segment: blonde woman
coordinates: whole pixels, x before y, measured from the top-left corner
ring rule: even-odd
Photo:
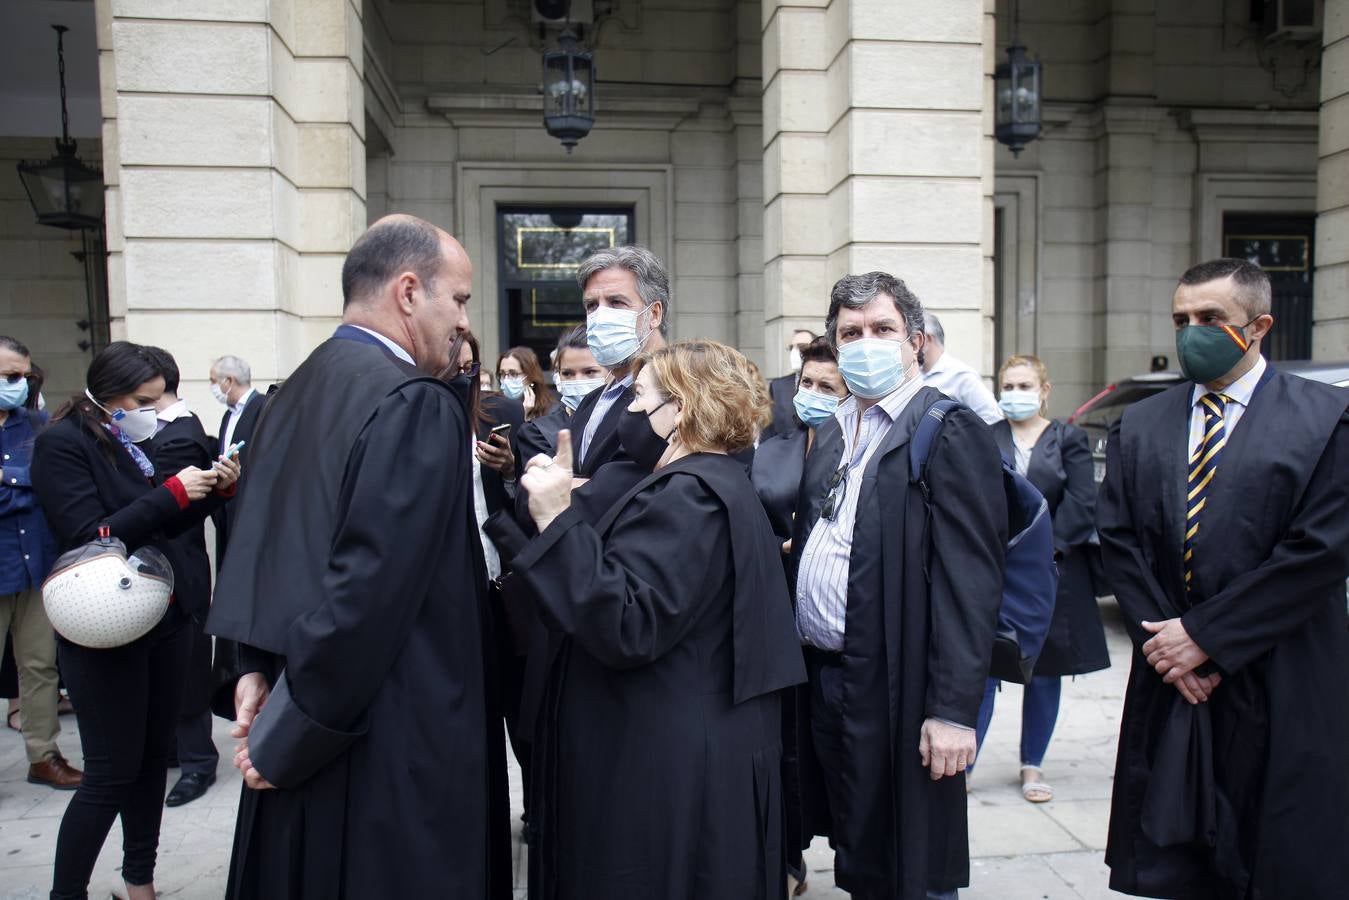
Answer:
[[[1048,370],[1038,357],[1014,356],[1005,361],[999,372],[999,406],[1006,419],[991,426],[1001,451],[1046,498],[1054,522],[1055,550],[1060,576],[1054,616],[1045,646],[1023,698],[1020,753],[1023,798],[1034,804],[1052,800],[1053,789],[1045,782],[1042,767],[1057,719],[1062,678],[1107,668],[1110,663],[1086,554],[1094,534],[1095,485],[1089,442],[1083,430],[1046,416],[1051,387]],[[977,735],[980,746],[990,724],[999,682],[990,678],[978,718]]]
[[[705,340],[678,344],[638,358],[633,400],[620,424],[623,445],[639,464],[655,470],[618,500],[592,527],[572,505],[571,433],[559,432],[557,455],[533,458],[522,480],[539,536],[514,560],[514,569],[536,596],[540,617],[552,632],[564,636],[534,742],[538,844],[531,844],[530,896],[547,900],[626,900],[633,897],[740,900],[786,896],[781,769],[781,688],[804,681],[805,673],[776,540],[742,464],[729,455],[746,449],[770,417],[766,392],[739,351]]]

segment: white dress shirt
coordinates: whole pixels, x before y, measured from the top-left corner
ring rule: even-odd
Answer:
[[[250,387],[237,403],[228,407],[230,415],[226,424],[225,431],[221,438],[221,445],[220,449],[222,454],[232,445],[235,431],[241,416],[250,399],[255,395],[256,391]]]
[[[820,518],[812,529],[802,554],[797,587],[797,628],[803,643],[827,651],[841,651],[844,646],[848,586],[853,538],[862,481],[867,465],[900,414],[924,385],[922,378],[912,377],[893,392],[862,414],[860,424],[857,398],[853,395],[840,404],[835,414],[843,433],[846,473],[837,490],[839,494],[832,519]]]
[[[1260,356],[1251,370],[1220,392],[1230,400],[1225,405],[1223,417],[1225,437],[1229,438],[1249,405],[1255,389],[1267,367],[1264,357]],[[1191,402],[1192,406],[1187,459],[1193,456],[1205,434],[1204,422],[1205,418],[1204,408],[1200,403],[1201,398],[1212,392],[1201,383],[1193,386]]]
[[[987,423],[992,424],[1002,420],[1003,416],[995,398],[977,371],[948,352],[943,352],[940,358],[924,376],[924,383],[941,391],[949,397],[968,407]]]
[[[156,435],[168,424],[180,418],[193,416],[185,400],[179,399],[164,410],[157,412]]]
[[[494,579],[501,575],[501,564],[498,552],[494,544],[481,528],[489,516],[482,478],[482,468],[476,452],[476,437],[470,443],[470,456],[472,464],[474,491],[474,509],[489,579]]]

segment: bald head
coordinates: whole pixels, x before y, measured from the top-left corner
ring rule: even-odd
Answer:
[[[458,242],[447,233],[426,221],[410,215],[396,214],[379,219],[355,242],[343,264],[342,285],[345,306],[366,302],[388,291],[393,281],[410,273],[433,293],[436,278],[443,266],[459,266],[467,263],[466,254]]]

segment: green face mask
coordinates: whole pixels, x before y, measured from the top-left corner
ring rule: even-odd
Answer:
[[[1223,376],[1238,364],[1250,346],[1242,331],[1249,323],[1243,326],[1221,325],[1188,325],[1179,329],[1176,333],[1177,354],[1183,373],[1194,382],[1201,384],[1213,382]]]

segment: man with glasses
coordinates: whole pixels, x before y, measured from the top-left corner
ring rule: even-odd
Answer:
[[[1007,516],[998,451],[988,426],[962,406],[949,412],[932,447],[923,485],[910,484],[909,439],[940,392],[922,385],[923,307],[901,280],[883,272],[841,278],[832,291],[825,332],[839,351],[839,370],[852,394],[817,432],[815,450],[807,461],[797,508],[793,565],[798,632],[805,647],[809,682],[798,701],[795,756],[800,760],[801,810],[808,831],[829,836],[836,853],[836,883],[858,900],[953,897],[970,875],[963,771],[975,758],[975,725],[988,670],[1000,598]]]
[[[11,634],[19,679],[20,708],[10,713],[8,724],[14,728],[20,721],[29,763],[28,782],[71,791],[81,785],[82,773],[69,765],[57,748],[59,694],[55,635],[44,610],[40,587],[56,557],[56,546],[33,494],[29,471],[36,429],[46,423],[46,414],[25,408],[30,394],[32,365],[28,348],[14,338],[0,335],[0,646],[6,631]]]

